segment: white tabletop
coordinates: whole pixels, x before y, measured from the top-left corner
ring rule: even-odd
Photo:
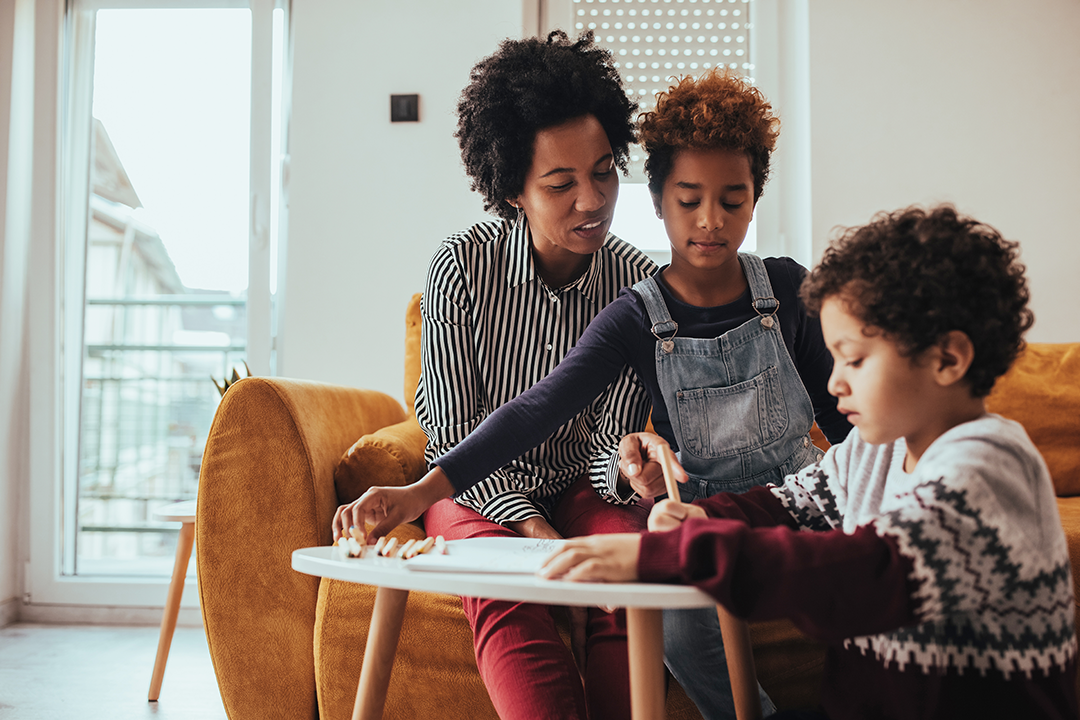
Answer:
[[[653,608],[686,608],[715,606],[715,600],[696,588],[689,586],[643,583],[586,583],[546,580],[530,574],[444,572],[409,570],[407,560],[379,557],[347,558],[335,547],[315,547],[296,550],[292,555],[292,568],[306,574],[395,589],[427,591],[486,598],[565,605]],[[451,541],[451,553],[454,544],[470,541]]]
[[[174,503],[154,509],[153,514],[156,519],[166,521],[175,521],[187,523],[195,521],[196,513],[196,500],[188,500]]]

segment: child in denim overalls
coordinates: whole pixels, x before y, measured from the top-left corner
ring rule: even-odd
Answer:
[[[831,362],[810,357],[781,332],[791,328],[790,305],[781,319],[779,295],[795,300],[796,314],[806,317],[797,296],[798,280],[774,290],[769,270],[783,282],[782,260],[770,260],[771,268],[757,256],[737,252],[767,176],[769,159],[777,137],[777,120],[759,93],[737,77],[712,72],[695,81],[687,78],[658,99],[656,111],[643,116],[639,140],[648,153],[646,171],[658,216],[663,219],[672,245],[672,265],[633,287],[645,306],[653,335],[657,385],[670,427],[667,433],[656,421],[658,403],[654,398],[654,421],[660,434],[676,441],[679,459],[690,480],[679,488],[684,502],[776,482],[823,457],[807,436],[816,412],[831,441],[842,439],[850,427],[835,411],[835,402],[821,396],[826,386],[812,368],[831,367]],[[707,719],[735,716],[718,620],[712,609],[674,610],[664,612],[665,662]],[[633,436],[624,440],[623,465],[637,464]],[[697,320],[700,327],[682,333],[674,314],[687,323]],[[767,715],[775,708],[762,691],[763,709]],[[798,327],[819,338],[820,327]],[[807,386],[817,396],[812,404]],[[797,369],[792,356],[802,361]]]
[[[807,316],[797,292],[806,271],[789,258],[763,259],[738,252],[768,175],[769,159],[778,135],[778,121],[760,92],[734,74],[711,72],[696,80],[687,78],[658,98],[656,110],[642,118],[641,141],[649,154],[646,165],[651,193],[672,245],[672,262],[657,275],[628,289],[595,317],[576,345],[547,377],[492,413],[470,436],[436,461],[427,476],[407,488],[373,488],[345,512],[357,528],[377,521],[376,535],[417,516],[438,499],[461,492],[552,435],[569,431],[562,424],[590,405],[628,364],[632,367],[653,401],[652,422],[657,433],[679,450],[679,460],[692,478],[682,489],[684,501],[776,482],[821,457],[807,436],[815,417],[830,442],[842,441],[850,428],[826,388],[832,364],[817,321]],[[665,612],[665,662],[707,720],[734,716],[721,635],[715,610]],[[634,467],[636,435],[626,436],[608,468],[610,488],[626,504],[664,494],[664,485],[657,466]]]

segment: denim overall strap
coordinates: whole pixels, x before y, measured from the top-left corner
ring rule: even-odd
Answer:
[[[758,256],[746,253],[739,253],[738,257],[744,274],[747,280],[752,297],[752,305],[759,315],[765,316],[774,315],[779,307],[779,301],[774,297],[771,285],[762,259]]]
[[[690,482],[680,487],[685,501],[725,491],[741,492],[758,485],[781,482],[785,474],[794,472],[815,460],[817,455],[807,436],[813,421],[813,407],[784,343],[776,313],[779,308],[763,261],[753,254],[739,254],[739,260],[748,284],[753,308],[759,315],[716,338],[681,338],[654,278],[637,283],[633,288],[643,300],[657,338],[655,354],[658,383],[679,448],[679,460],[690,476]]]
[[[677,323],[672,319],[654,276],[650,276],[636,283],[632,288],[643,301],[650,320],[652,333],[660,341],[674,337],[678,329]]]

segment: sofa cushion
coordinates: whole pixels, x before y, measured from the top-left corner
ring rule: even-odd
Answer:
[[[410,417],[403,421],[383,428],[361,437],[344,453],[334,471],[334,482],[339,504],[344,504],[356,499],[372,486],[402,486],[416,482],[426,471],[424,452],[427,439],[414,417]]]
[[[1058,510],[1068,545],[1070,558],[1072,564],[1073,578],[1074,599],[1080,606],[1080,497],[1059,498],[1057,500]],[[1077,612],[1077,622],[1080,623],[1080,612]]]
[[[988,410],[1021,423],[1047,463],[1058,497],[1080,495],[1080,385],[1080,343],[1031,343],[1007,373],[998,380],[986,403]]]

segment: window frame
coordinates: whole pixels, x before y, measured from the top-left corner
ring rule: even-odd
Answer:
[[[66,3],[37,3],[35,21],[35,87],[30,274],[35,280],[28,289],[28,353],[30,362],[28,548],[23,574],[24,620],[151,619],[163,604],[169,576],[140,577],[74,576],[74,536],[64,528],[64,518],[74,511],[79,438],[85,255],[92,99],[94,14],[101,9],[175,9],[248,8],[252,11],[251,128],[248,321],[248,362],[254,374],[271,375],[273,368],[274,316],[281,311],[281,297],[271,297],[272,250],[270,241],[272,184],[275,177],[281,178],[277,252],[284,257],[288,174],[271,168],[273,12],[284,10],[284,64],[280,155],[287,161],[291,58],[288,0],[70,0]],[[182,605],[191,621],[198,596],[193,578],[187,581]],[[284,267],[278,263],[279,289]]]

